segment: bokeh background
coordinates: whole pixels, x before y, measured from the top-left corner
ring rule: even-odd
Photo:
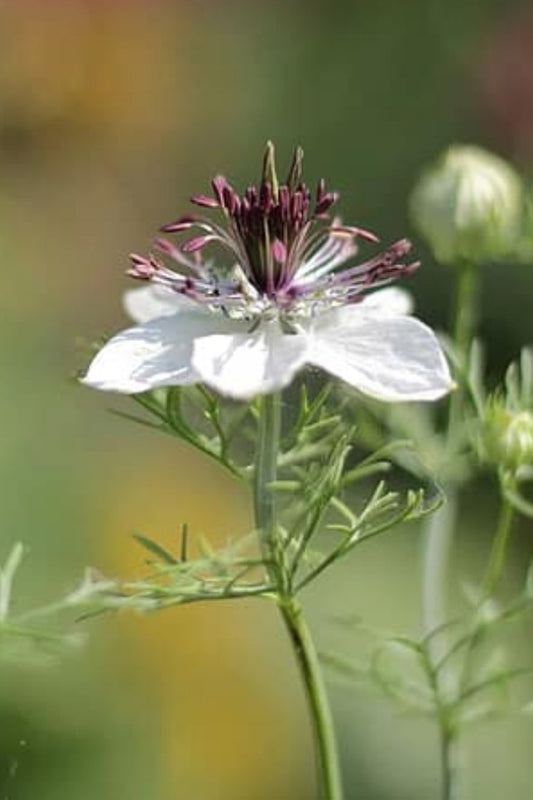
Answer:
[[[476,142],[509,157],[526,176],[533,164],[533,14],[529,3],[510,0],[339,0],[334,4],[308,0],[3,0],[0,4],[0,260],[3,276],[0,298],[0,505],[1,557],[20,539],[29,551],[18,583],[17,608],[43,603],[73,588],[88,563],[108,573],[128,575],[142,564],[143,555],[130,537],[134,529],[170,543],[182,520],[219,543],[250,525],[250,503],[240,488],[192,451],[115,418],[106,410],[123,402],[79,387],[72,376],[87,361],[87,344],[125,324],[120,302],[128,251],[144,251],[158,225],[186,210],[185,200],[220,170],[240,184],[256,176],[265,139],[273,138],[284,161],[298,142],[305,148],[309,182],[324,176],[341,191],[344,217],[378,232],[384,240],[410,234],[406,198],[422,167],[450,142]],[[156,800],[312,800],[313,790],[311,742],[298,677],[274,609],[259,603],[180,608],[151,618],[113,617],[81,623],[89,644],[52,663],[3,666],[0,671],[0,795],[7,800],[151,799]],[[386,702],[331,684],[349,800],[426,800],[437,796],[438,764],[437,738],[432,724],[401,716]],[[331,619],[358,612],[370,622],[414,633],[420,628],[416,566],[420,548],[417,530],[406,530],[362,551],[306,595],[305,601],[320,648],[357,653],[358,643]],[[468,785],[471,798],[531,797],[533,722],[514,718],[468,734]],[[491,349],[490,369],[496,372],[531,336],[532,266],[522,264],[486,268],[482,328]],[[416,242],[426,264],[412,282],[420,316],[444,329],[450,314],[452,276]],[[475,575],[478,553],[486,551],[495,500],[482,484],[464,500],[467,517],[459,547]],[[513,543],[511,575],[521,579],[531,547],[526,524]]]

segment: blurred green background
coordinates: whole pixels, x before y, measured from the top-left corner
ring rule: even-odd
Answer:
[[[77,386],[72,376],[86,361],[86,343],[125,324],[120,302],[128,251],[145,251],[158,225],[187,210],[187,196],[206,189],[209,178],[220,170],[239,185],[256,176],[265,139],[275,140],[282,163],[299,142],[305,149],[308,181],[324,176],[341,192],[345,219],[377,231],[384,240],[410,235],[406,198],[422,167],[450,142],[474,141],[510,158],[527,175],[533,162],[533,15],[530,4],[504,0],[341,0],[334,4],[308,0],[129,0],[3,0],[0,4],[0,255],[4,278],[0,301],[0,351],[2,364],[0,478],[1,557],[20,539],[29,550],[18,584],[18,607],[46,602],[73,588],[87,563],[113,574],[127,575],[142,565],[143,555],[129,536],[134,529],[169,543],[182,520],[219,542],[251,525],[248,500],[238,486],[189,450],[113,417],[106,409],[127,404]],[[0,671],[0,796],[6,800],[166,799],[225,800],[312,800],[313,790],[311,742],[298,677],[274,609],[260,603],[172,610],[153,618],[111,617],[78,624],[90,634],[88,645],[50,664],[3,666]],[[432,724],[402,716],[386,702],[331,685],[349,800],[425,800],[438,796],[437,736]],[[407,529],[359,553],[307,594],[306,602],[320,648],[356,652],[358,643],[330,623],[333,616],[360,613],[370,622],[415,633],[420,627],[417,574],[419,532]],[[531,798],[533,722],[512,719],[470,733],[467,744],[469,798]],[[532,266],[505,265],[485,270],[482,330],[491,348],[491,370],[499,370],[531,336]],[[416,242],[425,264],[411,284],[420,316],[443,329],[449,317],[453,277]],[[482,485],[464,501],[469,523],[461,533],[462,572],[474,572],[489,543],[484,521],[492,517],[496,501]],[[531,546],[527,524],[513,542],[514,574],[519,581]]]

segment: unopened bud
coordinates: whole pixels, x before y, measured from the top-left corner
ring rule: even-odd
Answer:
[[[487,408],[483,438],[484,449],[488,460],[515,473],[522,467],[533,465],[533,413],[528,410],[512,412],[498,399],[492,401]]]
[[[414,224],[430,244],[437,259],[445,264],[467,261],[478,263],[487,260],[497,260],[513,254],[516,249],[523,221],[524,207],[524,193],[520,176],[502,159],[476,146],[454,146],[444,153],[439,162],[422,176],[411,197],[411,213]]]

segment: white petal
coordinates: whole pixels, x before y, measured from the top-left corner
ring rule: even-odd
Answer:
[[[143,323],[156,318],[173,314],[180,310],[188,310],[199,309],[198,305],[188,298],[165,287],[154,284],[126,291],[123,296],[123,306],[128,315],[136,322]]]
[[[254,334],[244,333],[232,335],[214,335],[197,339],[194,346],[193,365],[203,381],[222,394],[238,399],[249,399],[257,395],[277,391],[290,383],[295,374],[305,363],[308,349],[308,336],[304,334],[284,334],[276,322],[265,324]]]
[[[347,323],[345,309],[330,312],[317,319],[313,325],[313,345],[309,361],[335,375],[371,397],[384,401],[434,400],[451,391],[453,384],[447,364],[439,344],[432,330],[416,319],[408,316],[390,316],[380,317],[365,313],[352,313],[351,318]]]
[[[395,286],[391,286],[374,292],[365,296],[361,304],[362,308],[379,311],[381,315],[389,314],[392,315],[405,315],[413,313],[414,302],[411,294],[405,290]]]
[[[232,323],[217,314],[210,316],[201,312],[185,312],[162,317],[123,331],[106,343],[93,360],[82,382],[94,388],[128,394],[139,393],[159,386],[192,384],[201,380],[191,365],[194,340],[198,337],[242,328],[238,323]]]

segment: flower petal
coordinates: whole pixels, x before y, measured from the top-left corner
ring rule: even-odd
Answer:
[[[413,313],[414,302],[411,294],[405,290],[395,286],[391,286],[371,293],[365,296],[361,304],[362,308],[376,310],[382,315],[405,315]]]
[[[126,291],[123,296],[123,303],[126,313],[136,322],[143,323],[156,318],[173,314],[180,310],[187,310],[198,309],[198,305],[188,298],[165,287],[153,283],[146,286]]]
[[[451,391],[453,384],[447,364],[437,339],[431,329],[416,319],[408,316],[379,316],[362,312],[354,305],[351,318],[347,318],[346,309],[330,312],[317,319],[313,325],[313,347],[308,361],[335,375],[371,397],[384,401],[434,400]]]
[[[255,333],[240,333],[232,335],[214,335],[196,339],[192,362],[194,368],[205,382],[221,394],[243,400],[250,399],[255,396],[279,390],[289,384],[296,373],[306,362],[309,341],[307,335],[283,333],[277,322],[271,322],[264,325]]]
[[[161,317],[123,331],[106,343],[93,360],[82,382],[94,388],[128,394],[143,392],[157,387],[169,385],[187,385],[197,382],[201,379],[191,365],[194,341],[198,337],[242,328],[241,324],[232,322],[217,314],[210,315],[200,312],[187,312]]]

